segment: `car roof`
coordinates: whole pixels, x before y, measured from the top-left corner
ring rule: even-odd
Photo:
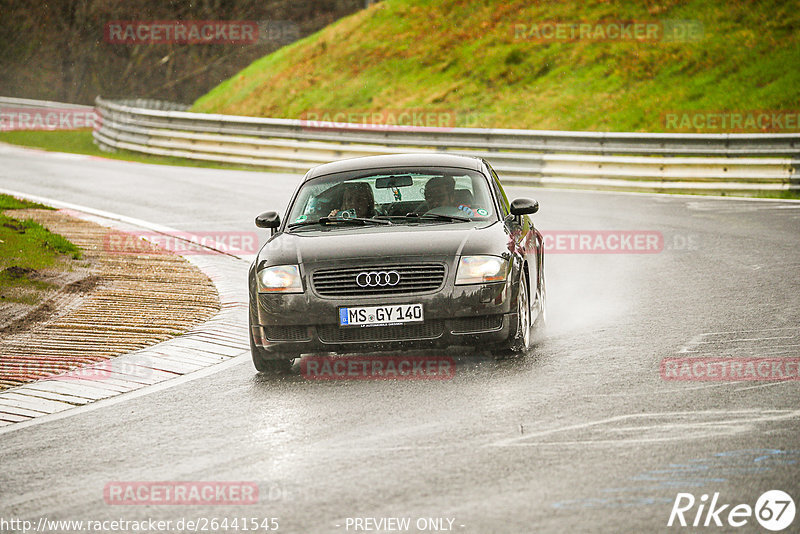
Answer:
[[[306,176],[306,180],[328,174],[358,170],[364,170],[395,167],[450,167],[463,168],[471,170],[481,170],[482,159],[476,157],[433,153],[409,153],[403,154],[358,157],[324,164],[310,169]]]

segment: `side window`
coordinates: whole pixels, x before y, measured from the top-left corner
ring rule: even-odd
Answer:
[[[496,195],[499,200],[502,212],[503,217],[507,216],[510,212],[510,206],[509,202],[501,185],[500,186],[500,181],[496,173],[492,167],[487,163],[486,164],[490,171],[492,176],[492,186]]]

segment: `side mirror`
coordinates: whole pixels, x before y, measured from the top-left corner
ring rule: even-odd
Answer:
[[[539,203],[535,200],[524,198],[518,198],[511,202],[510,209],[511,215],[518,216],[537,213],[539,209]]]
[[[269,211],[261,214],[255,218],[255,225],[259,228],[269,228],[274,230],[280,226],[280,218],[277,212]]]

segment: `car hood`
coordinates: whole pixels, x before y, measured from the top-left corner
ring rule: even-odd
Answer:
[[[505,246],[509,237],[505,225],[499,222],[486,223],[448,223],[413,226],[404,225],[372,227],[333,227],[320,230],[304,230],[274,235],[262,248],[258,257],[258,265],[265,261],[269,265],[309,263],[356,259],[411,256],[455,256],[459,254],[501,254],[509,251]]]

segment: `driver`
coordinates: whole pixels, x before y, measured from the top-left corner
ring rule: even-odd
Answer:
[[[349,183],[345,184],[342,200],[341,209],[335,209],[330,212],[329,217],[334,217],[345,212],[355,213],[355,217],[362,218],[369,218],[374,216],[375,209],[374,206],[374,199],[370,185],[361,181],[360,183]]]
[[[451,176],[437,176],[432,178],[426,183],[424,192],[426,208],[430,210],[440,207],[447,206],[455,207],[455,179]]]

